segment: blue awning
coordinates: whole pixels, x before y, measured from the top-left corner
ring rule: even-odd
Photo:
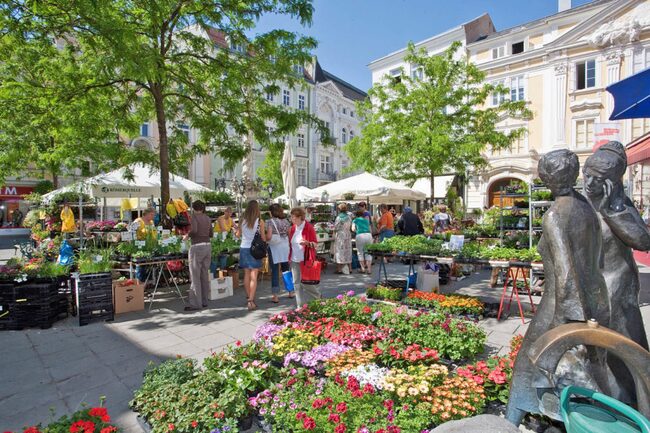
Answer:
[[[615,105],[613,112],[608,120],[614,120],[640,118],[650,118],[650,68],[649,68],[611,85],[606,88],[612,95],[614,99]]]

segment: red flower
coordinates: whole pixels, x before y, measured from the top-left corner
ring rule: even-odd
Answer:
[[[41,433],[39,429],[35,426],[31,426],[33,427],[27,427],[29,428],[25,429],[23,433]],[[13,433],[11,432],[4,432],[7,433]]]
[[[390,411],[393,407],[394,406],[394,402],[392,400],[388,399],[383,402],[383,406],[388,410]]]
[[[240,347],[242,343],[240,340],[237,340],[235,344],[237,347]]]
[[[366,393],[370,394],[374,394],[375,390],[373,386],[370,384],[368,383],[364,386],[363,391]]]
[[[198,425],[198,421],[195,420],[191,422],[191,426],[194,428],[196,428]]]
[[[368,314],[371,313],[372,313],[372,309],[370,307],[366,306],[363,308],[363,312]]]
[[[340,417],[338,414],[334,413],[330,413],[328,417],[328,420],[329,422],[338,423],[340,422]]]
[[[346,431],[346,425],[342,423],[338,425],[337,425],[334,431],[336,432],[334,433],[345,433]]]
[[[175,429],[175,425],[173,423],[169,423],[168,425],[168,429],[169,431],[173,431]]]
[[[100,432],[101,433],[113,433],[117,431],[117,428],[113,426],[107,426],[109,427],[102,428]]]
[[[363,391],[359,390],[356,390],[352,392],[352,396],[355,398],[362,398],[364,395]]]
[[[306,418],[306,413],[304,412],[299,412],[296,414],[296,418],[297,420],[301,420],[305,418]]]
[[[336,411],[339,413],[345,413],[347,410],[347,406],[345,402],[341,402],[336,405]]]
[[[316,424],[313,418],[309,417],[305,417],[305,418],[303,421],[303,427],[307,430],[313,430],[316,426]]]
[[[95,428],[95,424],[91,421],[87,421],[79,420],[72,424],[69,429],[70,433],[94,433]]]
[[[312,407],[315,409],[318,409],[324,406],[325,402],[323,401],[325,400],[317,399],[312,403]]]
[[[91,408],[88,412],[89,416],[101,418],[102,422],[110,422],[110,417],[107,412],[107,409],[103,407],[96,407],[95,408]]]

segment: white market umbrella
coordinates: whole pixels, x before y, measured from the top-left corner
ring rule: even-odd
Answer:
[[[446,175],[442,176],[434,176],[434,190],[435,198],[445,198],[450,187],[453,182],[455,175]],[[431,195],[431,186],[429,178],[420,178],[415,181],[411,188],[414,190],[421,192],[425,194],[428,199]]]
[[[310,194],[312,190],[304,186],[297,186],[296,191],[295,198],[301,202],[309,200],[311,196]],[[289,197],[286,193],[280,196],[279,195],[275,200],[289,203]]]
[[[161,194],[160,171],[141,164],[134,164],[118,169],[86,179],[51,192],[44,195],[42,200],[46,203],[50,202],[57,194],[70,191],[80,191],[89,195],[93,198],[106,198],[109,206],[119,206],[121,198],[134,198],[145,199],[153,197],[159,198]],[[175,198],[183,197],[183,192],[195,193],[211,191],[210,189],[177,175],[170,173],[169,177],[170,197]],[[133,174],[132,178],[127,178],[127,169]]]
[[[399,183],[365,172],[358,175],[342,179],[338,181],[327,184],[314,189],[309,194],[309,199],[316,200],[320,200],[325,190],[330,200],[343,200],[345,195],[349,193],[355,194],[353,200],[369,200],[371,204],[377,204],[381,203],[392,204],[400,204],[405,200],[422,200],[426,198],[425,194]]]
[[[292,208],[297,206],[296,188],[297,188],[296,182],[295,161],[291,144],[287,141],[285,145],[281,166],[284,190],[290,207]]]

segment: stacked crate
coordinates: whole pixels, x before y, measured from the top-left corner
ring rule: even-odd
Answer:
[[[35,279],[20,283],[4,282],[0,284],[0,329],[15,330],[32,327],[49,328],[57,321],[67,316],[68,312],[68,296],[61,291],[62,279],[50,278],[45,279]]]
[[[79,325],[83,326],[93,321],[110,321],[114,320],[114,312],[112,286],[112,277],[110,272],[105,273],[91,274],[81,274],[75,277],[75,294],[76,298],[77,312],[79,319]]]

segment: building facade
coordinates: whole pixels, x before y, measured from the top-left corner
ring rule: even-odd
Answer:
[[[645,119],[608,122],[613,106],[613,100],[605,88],[609,85],[650,66],[650,0],[598,0],[572,9],[567,0],[560,0],[558,13],[502,31],[486,31],[471,40],[459,30],[475,21],[462,25],[452,31],[464,45],[467,57],[486,73],[486,82],[503,84],[510,90],[508,98],[526,101],[534,117],[530,120],[504,118],[496,126],[504,131],[524,127],[527,133],[507,150],[485,153],[490,167],[481,173],[474,173],[469,180],[465,193],[468,209],[488,207],[498,203],[499,188],[513,180],[531,181],[537,177],[537,163],[541,155],[554,149],[568,148],[576,152],[582,162],[592,153],[596,139],[604,131],[618,130],[618,139],[625,145],[650,130],[650,120]],[[502,95],[493,95],[487,100],[487,105],[497,105]],[[375,83],[377,73],[384,73],[394,66],[385,65],[381,71],[375,71],[371,65],[371,70]],[[445,40],[451,31],[429,40]],[[638,182],[632,182],[636,194]]]

